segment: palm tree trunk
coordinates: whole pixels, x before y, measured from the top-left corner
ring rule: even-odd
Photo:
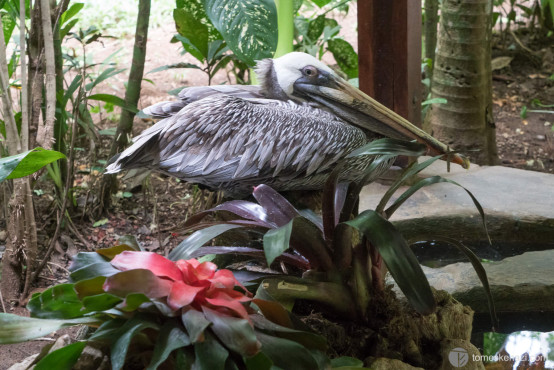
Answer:
[[[495,137],[495,127],[492,115],[492,84],[490,59],[491,55],[491,26],[492,0],[475,0],[471,1],[443,0],[441,8],[441,18],[436,57],[433,70],[432,89],[433,98],[444,98],[448,102],[444,104],[433,104],[425,119],[424,128],[437,138],[457,150],[469,156],[474,161],[480,164],[494,164],[497,160],[497,153]]]

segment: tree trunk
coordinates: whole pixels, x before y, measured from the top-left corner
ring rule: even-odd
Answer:
[[[125,97],[125,102],[127,107],[137,107],[140,96],[141,83],[143,77],[149,21],[151,2],[150,0],[139,0],[139,5],[132,62]],[[125,148],[129,142],[130,137],[133,125],[134,113],[126,109],[122,109],[121,117],[117,128],[115,137],[110,152],[110,158]],[[101,193],[101,204],[104,209],[108,207],[111,199],[110,194],[116,190],[116,179],[115,175],[107,175],[103,177]]]
[[[444,104],[433,104],[426,117],[424,128],[434,136],[448,145],[466,155],[479,164],[494,164],[497,160],[497,153],[495,137],[495,127],[492,115],[492,84],[490,59],[491,55],[491,26],[492,0],[476,0],[469,2],[457,0],[443,0],[441,10],[441,18],[436,57],[433,70],[432,89],[432,98],[444,98],[448,102]]]

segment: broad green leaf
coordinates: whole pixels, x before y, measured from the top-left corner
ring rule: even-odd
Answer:
[[[349,80],[358,76],[358,56],[351,44],[342,39],[336,38],[328,41],[328,48],[333,55],[337,63],[341,69],[348,77]]]
[[[317,5],[317,6],[321,8],[330,3],[332,1],[330,0],[309,0],[312,2]]]
[[[87,344],[86,342],[75,342],[59,349],[53,351],[49,353],[36,364],[33,370],[53,370],[51,369],[62,370],[66,369],[68,370],[72,369],[74,364],[77,362],[83,350]]]
[[[306,35],[308,38],[310,42],[315,43],[315,42],[321,35],[325,26],[325,15],[321,15],[316,18],[316,19],[309,21]]]
[[[154,348],[151,361],[146,370],[154,370],[168,358],[168,357],[175,349],[187,346],[191,344],[191,342],[187,334],[182,329],[178,323],[174,321],[167,321],[160,330]]]
[[[87,266],[98,263],[108,263],[107,259],[95,252],[80,252],[72,257],[72,261],[68,271],[73,272]]]
[[[97,221],[93,223],[92,227],[97,227],[102,226],[108,223],[109,221],[109,219],[108,218],[104,218],[102,219]]]
[[[60,39],[64,39],[74,26],[78,23],[79,19],[77,17],[76,19],[70,20],[60,31]]]
[[[189,236],[174,249],[169,253],[168,258],[174,261],[181,259],[188,259],[192,253],[209,241],[229,230],[241,227],[241,225],[223,224],[215,225],[195,232]]]
[[[276,366],[283,369],[308,370],[312,370],[321,368],[314,357],[311,354],[309,350],[297,342],[257,332],[257,337],[262,345],[261,351],[268,357],[269,357]]]
[[[85,297],[98,295],[100,294],[104,294],[103,285],[105,281],[106,277],[104,276],[98,276],[93,278],[79,281],[74,284],[74,288],[76,292],[79,299],[83,300]]]
[[[51,150],[46,150],[39,147],[32,150],[12,156],[0,158],[0,183],[7,179],[11,179],[24,177],[34,173],[46,165],[64,157],[65,159],[65,155],[59,152]]]
[[[202,307],[205,317],[213,324],[209,327],[222,343],[229,349],[246,357],[255,355],[259,349],[259,344],[256,338],[253,328],[248,320],[229,316],[221,314],[206,307]]]
[[[260,352],[254,356],[250,357],[244,359],[246,367],[247,370],[268,370],[272,369],[273,361],[272,363],[271,359],[262,352]]]
[[[348,367],[359,368],[363,367],[363,361],[360,360],[356,358],[346,356],[342,356],[331,360],[331,364],[332,368]]]
[[[129,312],[137,310],[139,306],[146,302],[149,302],[150,300],[148,297],[141,293],[131,293],[126,296],[125,299],[118,307],[121,311]]]
[[[325,351],[327,348],[327,343],[324,337],[309,330],[309,327],[305,326],[297,320],[296,325],[305,328],[305,330],[296,329],[282,326],[270,321],[262,315],[255,314],[250,316],[255,328],[257,332],[262,332],[293,341],[298,343],[311,350]]]
[[[2,12],[0,14],[2,18],[3,31],[4,35],[4,41],[7,45],[8,44],[11,37],[13,31],[15,27],[16,23],[15,19],[7,13]]]
[[[205,341],[194,343],[195,359],[195,369],[223,370],[225,367],[225,363],[230,353],[220,344],[218,340],[213,337],[213,335],[208,332],[206,334]]]
[[[317,225],[316,225],[304,217],[298,216],[293,219],[292,230],[290,238],[290,243],[292,247],[309,261],[312,268],[320,268],[324,271],[331,271],[334,267],[330,250],[325,242],[323,234]]]
[[[121,298],[112,295],[107,293],[103,293],[97,295],[84,297],[82,302],[84,307],[87,313],[88,312],[103,311],[108,310],[116,306],[120,301],[121,303]]]
[[[420,313],[425,314],[430,314],[435,310],[436,304],[427,279],[423,272],[419,263],[416,257],[398,230],[388,221],[383,218],[373,210],[366,210],[359,215],[354,219],[345,223],[359,230],[378,250],[392,276],[397,284],[413,307]]]
[[[209,19],[222,35],[230,49],[237,57],[250,66],[254,65],[255,61],[272,57],[277,47],[278,30],[277,23],[277,10],[273,0],[203,0],[204,6]]]
[[[83,324],[91,324],[100,321],[96,318],[92,317],[64,320],[44,319],[25,317],[12,314],[0,313],[0,344],[17,343],[41,337],[67,326]]]
[[[88,265],[72,272],[70,276],[71,281],[76,282],[89,279],[95,278],[100,276],[104,277],[108,277],[120,272],[119,270],[115,269],[112,265],[105,261],[104,262]]]
[[[190,50],[189,45],[183,42],[183,45],[187,51],[200,60],[207,58],[208,52],[209,32],[208,27],[192,14],[183,8],[178,8],[173,10],[173,16],[178,33],[187,39],[191,46],[199,52],[203,58],[198,58],[194,50]]]
[[[426,149],[425,145],[420,143],[388,138],[381,139],[375,140],[349,153],[346,158],[349,158],[364,155],[392,155],[397,156],[401,155],[410,156],[419,156],[425,153]]]
[[[33,296],[27,306],[33,317],[53,319],[69,319],[81,316],[83,315],[82,309],[82,302],[80,301],[74,288],[74,284],[60,284],[50,288],[39,294]]]
[[[155,322],[138,318],[133,318],[128,320],[115,332],[113,338],[117,338],[110,347],[110,356],[112,369],[118,370],[122,368],[125,363],[126,355],[132,338],[138,333],[147,328],[159,329],[158,325]]]
[[[60,24],[62,26],[73,17],[79,13],[84,6],[84,3],[74,3],[61,15]]]
[[[100,249],[96,251],[99,254],[105,257],[110,260],[114,258],[117,255],[124,251],[136,251],[136,249],[126,244],[120,244],[112,247]]]
[[[290,244],[290,240],[294,219],[283,226],[278,228],[269,230],[263,237],[263,246],[266,260],[269,267],[277,257],[281,255],[284,251],[288,249]]]
[[[182,315],[182,321],[186,329],[192,344],[204,340],[204,332],[208,327],[211,323],[208,321],[203,313],[192,308]]]
[[[125,102],[125,100],[117,96],[110,94],[94,94],[90,96],[89,95],[89,100],[104,101],[102,102],[110,103],[121,108],[136,114],[138,110],[135,106],[129,105]]]

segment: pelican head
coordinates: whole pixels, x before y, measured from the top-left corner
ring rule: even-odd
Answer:
[[[266,59],[258,62],[256,72],[263,89],[270,98],[301,101],[314,101],[328,108],[346,121],[362,129],[388,137],[406,140],[416,140],[427,146],[429,155],[447,155],[449,160],[466,168],[469,168],[469,160],[461,155],[457,154],[450,154],[450,149],[444,144],[391,110],[387,108],[347,82],[319,60],[308,54],[297,52],[293,52],[275,59]]]

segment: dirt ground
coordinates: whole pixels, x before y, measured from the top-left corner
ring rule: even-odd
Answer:
[[[101,174],[102,163],[96,160],[107,160],[107,149],[112,137],[100,136],[101,144],[81,155],[75,185],[79,188],[76,208],[72,210],[75,227],[74,231],[64,231],[50,263],[33,290],[40,291],[53,284],[67,280],[67,270],[71,256],[82,250],[92,250],[113,245],[120,236],[129,234],[136,235],[139,242],[148,250],[164,254],[177,245],[184,237],[181,226],[187,214],[205,207],[212,201],[205,192],[171,178],[153,175],[148,184],[126,185],[117,196],[113,207],[106,216],[95,216],[92,211],[96,190]],[[538,98],[542,104],[554,104],[554,80],[549,79],[554,72],[554,52],[552,45],[538,48],[542,58],[542,64],[523,52],[507,52],[503,49],[495,51],[496,56],[513,56],[509,66],[493,71],[494,89],[493,101],[500,165],[550,173],[554,173],[554,114],[528,112],[526,119],[519,116],[524,106],[532,110],[531,101]],[[148,74],[144,77],[156,83],[144,82],[139,109],[169,98],[167,91],[184,86],[206,85],[208,79],[203,73],[192,69],[180,69]],[[145,72],[163,65],[181,62],[196,62],[189,56],[181,56],[178,44],[168,43],[175,31],[172,23],[150,31]],[[42,194],[36,196],[40,239],[47,245],[55,227],[52,191],[39,182],[34,190],[43,190]],[[121,40],[108,40],[91,45],[89,52],[96,62],[100,62],[117,50],[121,49],[114,60],[121,68],[130,65],[133,39],[129,38]],[[0,346],[0,370],[4,369],[39,350],[45,344],[44,340],[20,344]],[[102,84],[101,91],[124,96],[124,83],[128,77],[124,72]],[[101,129],[115,126],[117,114],[103,112],[95,116]],[[342,23],[349,25],[344,31],[345,37],[355,45],[355,22],[346,20]],[[137,118],[135,122],[135,135],[151,123]],[[214,84],[228,82],[228,76],[222,72],[213,80]],[[11,312],[24,313],[23,308],[13,307]],[[325,61],[332,63],[332,58]]]

